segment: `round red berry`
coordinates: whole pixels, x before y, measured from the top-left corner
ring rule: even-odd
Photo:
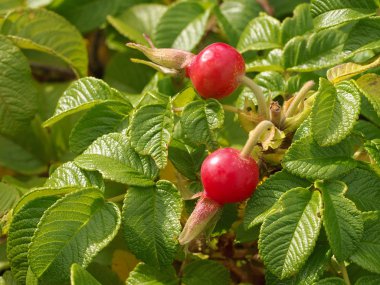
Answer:
[[[245,63],[241,54],[234,48],[224,43],[215,43],[208,46],[204,49],[196,56],[193,59],[186,69],[187,76],[191,79],[194,87],[201,96],[205,98],[214,98],[219,99],[229,95],[239,86],[241,77],[245,75]]]
[[[241,157],[238,150],[231,148],[224,148],[216,151],[209,155],[204,161],[201,168],[201,178],[204,189],[205,196],[221,204],[239,202],[243,201],[252,195],[259,181],[259,169],[257,164],[254,159],[250,157],[246,158]]]

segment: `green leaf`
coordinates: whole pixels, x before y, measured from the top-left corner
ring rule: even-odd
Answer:
[[[260,229],[261,225],[260,225],[246,229],[243,224],[241,222],[235,230],[235,235],[236,233],[235,239],[235,243],[238,244],[244,243],[253,242],[257,241],[259,237]]]
[[[324,206],[323,219],[324,228],[325,228],[332,251],[338,261],[342,262],[348,258],[355,251],[363,233],[363,222],[359,211],[351,200],[347,199],[344,195],[347,190],[347,187],[344,183],[336,181],[330,182],[318,182],[315,186],[322,190],[322,194]]]
[[[11,271],[7,270],[9,271],[5,271],[0,278],[0,284],[3,285],[17,285],[17,283]]]
[[[104,80],[113,87],[123,92],[131,93],[136,94],[142,92],[144,88],[149,82],[155,74],[155,70],[145,65],[132,62],[130,58],[140,58],[144,57],[141,54],[134,51],[130,50],[114,54],[109,61],[106,66],[104,77]]]
[[[253,0],[225,0],[220,6],[220,11],[218,6],[215,7],[218,12],[215,13],[222,28],[227,35],[232,46],[236,46],[238,40],[240,36],[244,29],[251,20],[258,15],[261,10],[261,6],[257,2]]]
[[[2,182],[0,182],[0,217],[4,216],[7,212],[13,208],[20,198],[20,194],[17,189],[17,188],[12,185],[9,185]]]
[[[83,0],[79,2],[75,0],[66,0],[64,1],[54,1],[52,5],[49,6],[49,10],[50,9],[64,17],[75,26],[80,32],[85,33],[95,29],[103,24],[106,20],[107,15],[112,14],[116,11],[118,4],[119,0],[110,0],[106,1],[98,0]],[[54,5],[55,3],[59,3],[58,5]]]
[[[293,175],[284,170],[283,170],[271,176],[258,186],[253,196],[249,199],[245,210],[244,223],[245,227],[248,228],[254,227],[256,225],[262,223],[265,219],[272,211],[273,207],[281,196],[286,192],[294,188],[301,187],[307,187],[311,185],[311,183],[303,179]]]
[[[311,121],[310,116],[306,118],[297,129],[293,137],[293,142],[305,137],[311,136]]]
[[[24,6],[25,2],[24,0],[3,0],[0,4],[0,13],[2,13],[6,11],[6,10],[10,10]]]
[[[261,86],[263,91],[267,98],[274,98],[279,95],[284,95],[286,92],[286,83],[284,78],[281,73],[272,71],[265,71],[267,72],[262,72],[257,75],[254,80],[257,84]]]
[[[355,54],[364,51],[368,50],[372,50],[380,48],[380,17],[372,17],[369,19],[365,19],[361,20],[351,29],[344,46],[344,51],[354,52],[351,54]]]
[[[314,23],[315,27],[320,28],[326,28],[358,20],[376,14],[376,10],[377,6],[373,0],[342,0],[338,1],[330,0],[313,0],[311,7],[311,12],[314,18]]]
[[[181,121],[182,130],[187,140],[192,143],[196,144],[200,144],[215,145],[216,136],[215,131],[223,126],[224,117],[224,113],[222,105],[218,101],[214,99],[207,100],[201,100],[195,101],[187,105],[182,112]]]
[[[311,179],[328,179],[333,178],[348,172],[356,167],[357,163],[351,156],[353,155],[353,149],[349,140],[344,140],[338,144],[333,146],[323,147],[319,146],[317,142],[313,140],[311,136],[308,136],[300,139],[293,143],[291,147],[288,150],[283,160],[283,167],[290,172],[299,176]]]
[[[128,123],[129,113],[133,108],[131,104],[127,103],[127,101],[123,102],[117,101],[106,101],[98,105],[89,110],[77,123],[72,130],[70,136],[70,150],[77,154],[81,153],[94,141],[100,136],[126,128]]]
[[[139,259],[152,266],[163,266],[171,264],[177,251],[177,241],[181,228],[180,220],[181,210],[181,199],[174,185],[167,181],[158,181],[156,185],[148,188],[138,188],[130,187],[127,192],[123,207],[123,231],[129,250]]]
[[[172,99],[172,103],[174,108],[180,108],[184,107],[195,99],[197,95],[196,92],[193,87],[189,87],[176,94]]]
[[[58,189],[46,188],[42,187],[40,188],[35,188],[24,195],[21,198],[17,204],[13,211],[13,214],[15,214],[22,209],[23,206],[31,201],[32,201],[38,198],[52,196],[62,196],[67,194],[78,190],[78,187],[67,187]]]
[[[43,214],[58,198],[58,196],[50,196],[48,197],[40,197],[28,202],[13,217],[13,219],[9,229],[7,243],[7,256],[10,262],[11,268],[15,278],[20,284],[24,284],[29,266],[27,254],[28,254],[28,248],[38,224]]]
[[[363,213],[364,227],[363,237],[359,244],[357,249],[354,253],[350,258],[352,261],[368,271],[380,274],[380,215],[378,211],[374,212]]]
[[[5,35],[21,48],[27,49],[31,49],[44,52],[58,57],[70,66],[75,74],[79,77],[87,75],[87,66],[88,62],[87,51],[83,40],[80,34],[72,25],[59,15],[49,11],[41,9],[24,9],[22,10],[16,10],[8,14],[2,26],[0,32]]]
[[[344,285],[348,284],[341,278],[335,277],[330,277],[328,278],[322,279],[315,283],[312,284],[316,285]]]
[[[380,127],[380,117],[377,113],[373,106],[366,97],[362,95],[361,98],[361,115],[362,115],[372,123],[377,126]]]
[[[334,85],[321,77],[318,90],[311,114],[311,126],[314,139],[322,146],[327,146],[336,144],[343,140],[350,133],[354,126],[354,124],[358,118],[360,110],[360,93],[353,82],[354,81],[343,81],[334,86]]]
[[[355,283],[355,285],[376,285],[380,283],[380,276],[378,275],[370,275],[368,276],[364,276],[359,278]]]
[[[256,1],[248,0],[225,0],[220,6],[221,11],[230,24],[239,36],[243,32],[248,23],[255,17],[257,17],[259,13],[262,9],[260,5]]]
[[[380,128],[375,125],[372,123],[365,120],[358,120],[355,124],[354,126],[353,133],[357,133],[367,140],[371,140],[373,139],[380,138]]]
[[[239,38],[238,32],[235,30],[231,23],[227,20],[226,16],[222,13],[221,9],[223,4],[219,6],[218,5],[214,6],[213,10],[213,14],[215,15],[218,22],[218,25],[223,33],[226,37],[227,38],[227,42],[232,46],[236,46],[237,43]]]
[[[143,263],[139,263],[131,273],[126,281],[126,285],[177,285],[179,281],[176,275],[174,268],[170,266],[163,268],[161,268],[158,271],[156,267],[152,267],[148,265]]]
[[[102,174],[104,178],[129,185],[140,186],[150,186],[154,184],[153,180],[158,176],[158,169],[151,157],[138,154],[132,147],[129,139],[126,135],[119,133],[110,133],[99,138],[90,145],[86,151],[75,159],[75,163],[84,169],[92,171],[98,171]]]
[[[281,26],[281,31],[282,43],[284,44],[294,37],[303,35],[313,29],[313,21],[312,16],[310,10],[310,4],[302,4],[297,6],[293,13],[295,15],[291,18],[286,18],[283,22]]]
[[[183,50],[190,51],[196,46],[203,36],[210,13],[210,9],[206,9],[197,1],[183,1],[172,4],[168,9],[161,17],[157,25],[153,38],[154,42],[158,48],[168,48],[170,47]]]
[[[290,93],[297,93],[302,87],[305,83],[311,80],[315,81],[313,82],[318,82],[320,77],[321,76],[318,76],[314,73],[299,73],[292,76],[290,76],[287,80],[287,92]]]
[[[346,197],[353,201],[356,205],[359,210],[364,211],[373,211],[380,210],[380,191],[378,191],[378,185],[380,185],[380,177],[376,173],[369,169],[356,168],[343,177],[338,179],[342,181],[347,185],[348,189],[346,193]]]
[[[26,278],[26,284],[29,285],[38,285],[38,280],[37,278],[31,270],[29,266],[28,268]]]
[[[0,134],[0,165],[16,171],[23,174],[30,175],[44,173],[47,169],[45,163],[32,152],[34,150],[28,149],[19,143],[5,137]]]
[[[100,189],[104,189],[104,183],[99,173],[95,172],[90,172],[80,169],[77,165],[72,162],[68,162],[63,164],[56,169],[54,171],[47,180],[44,185],[44,187],[52,189],[58,189],[70,187],[86,188],[87,187],[96,187]]]
[[[94,277],[79,265],[75,263],[71,265],[71,273],[70,277],[71,283],[73,285],[101,285]]]
[[[380,76],[376,74],[367,74],[356,80],[357,87],[358,86],[359,87],[363,94],[368,100],[371,104],[379,117],[380,115],[380,96],[378,93],[380,86]]]
[[[85,189],[67,195],[63,198],[59,200],[45,212],[40,221],[30,244],[28,256],[31,268],[38,279],[49,284],[61,284],[70,278],[70,268],[72,263],[77,263],[82,266],[86,267],[91,261],[93,257],[113,239],[117,232],[120,225],[120,212],[117,206],[113,203],[105,202],[102,192],[97,189]]]
[[[282,50],[280,49],[272,49],[268,54],[261,58],[252,61],[247,63],[246,66],[246,72],[255,72],[270,71],[274,71],[283,72],[284,70],[282,59]]]
[[[225,267],[219,263],[211,260],[199,260],[190,263],[185,267],[182,280],[184,284],[189,285],[212,285],[217,284],[222,285],[226,285],[230,284],[230,278],[229,273]]]
[[[170,142],[174,126],[174,118],[172,110],[172,104],[168,103],[166,106],[161,104],[147,105],[143,106],[135,112],[130,126],[131,138],[131,144],[140,154],[147,155],[151,155],[159,168],[163,168],[167,165],[168,148],[169,142]]]
[[[283,56],[284,62],[284,66],[290,71],[305,72],[318,70],[335,65],[344,60],[346,53],[342,50],[348,34],[336,29],[331,29],[329,30],[324,30],[303,36],[298,36],[288,41],[284,48]]]
[[[264,50],[268,49],[281,48],[281,34],[280,23],[277,19],[267,15],[262,15],[257,17],[250,21],[242,33],[238,43],[237,48],[241,53],[251,50]]]
[[[43,123],[43,126],[46,127],[51,125],[62,119],[67,116],[90,108],[98,104],[111,99],[123,99],[121,93],[114,89],[110,87],[102,80],[91,77],[86,77],[73,82],[66,90],[60,98],[57,105],[54,115],[49,119]]]
[[[119,33],[133,41],[142,44],[148,44],[143,34],[150,36],[152,36],[155,28],[160,18],[167,10],[167,6],[158,4],[141,4],[139,5],[135,5],[121,13],[116,16],[108,16],[107,19],[108,21]]]
[[[192,180],[197,180],[200,169],[202,162],[206,155],[205,148],[202,146],[196,149],[193,149],[182,142],[178,140],[173,140],[170,145],[168,154],[170,160],[178,171],[182,174],[188,178]]]
[[[279,279],[268,270],[265,275],[266,285],[305,285],[314,284],[324,272],[329,263],[331,259],[331,251],[327,241],[320,242],[321,238],[319,237],[316,245],[313,252],[307,260],[304,266],[300,270],[297,274],[289,278],[281,280]]]
[[[0,68],[2,71],[0,75],[0,134],[14,137],[30,126],[30,122],[33,118],[37,111],[37,97],[36,90],[33,84],[30,68],[27,59],[17,47],[9,40],[0,34]]]
[[[379,167],[380,167],[380,139],[376,139],[371,141],[366,142],[365,147],[365,148],[370,155],[370,156]]]
[[[168,104],[168,95],[162,92],[163,91],[162,85],[166,85],[171,79],[166,77],[159,73],[156,73],[152,79],[144,89],[141,95],[134,95],[129,97],[133,104],[135,109],[145,105],[156,104]]]
[[[312,252],[318,236],[321,224],[321,219],[319,215],[322,209],[321,194],[317,191],[310,191],[304,188],[295,188],[283,194],[279,201],[279,210],[267,217],[262,225],[259,240],[259,251],[264,261],[264,263],[271,272],[281,279],[289,277],[298,272]]]
[[[294,283],[298,285],[305,285],[312,284],[323,274],[331,259],[331,251],[329,246],[327,242],[318,244],[318,240],[313,252],[307,261],[298,274],[294,277],[295,281]]]
[[[230,203],[232,204],[228,204],[224,205],[221,211],[219,219],[215,222],[215,226],[212,231],[212,235],[221,235],[227,232],[231,229],[233,225],[239,217],[238,216],[238,203]]]

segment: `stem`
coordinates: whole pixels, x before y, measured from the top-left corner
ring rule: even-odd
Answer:
[[[107,199],[108,202],[119,202],[123,201],[125,197],[125,193],[114,197],[112,197]]]
[[[275,125],[278,127],[280,126],[282,119],[282,112],[280,104],[276,101],[273,101],[270,105],[270,119],[273,123]]]
[[[230,112],[238,114],[241,117],[251,122],[256,122],[249,113],[242,110],[238,108],[228,105],[222,105],[224,110]]]
[[[344,263],[345,262],[341,262],[340,264],[339,262],[340,269],[344,280],[347,285],[351,285],[351,282],[350,282],[346,267]]]
[[[264,119],[269,119],[269,106],[267,106],[267,104],[266,99],[260,86],[256,84],[253,80],[246,76],[244,76],[240,79],[243,84],[244,84],[252,90],[257,100],[258,104],[258,113],[264,117]]]
[[[241,114],[242,110],[236,107],[228,105],[224,105],[224,103],[222,106],[225,111],[227,111],[239,114],[240,112]]]
[[[293,116],[299,105],[299,103],[303,101],[306,95],[311,88],[315,85],[314,81],[311,80],[311,81],[306,82],[302,87],[301,89],[294,98],[290,105],[286,111],[285,118],[288,118]]]
[[[151,48],[155,48],[155,47],[149,35],[148,35],[144,33],[143,32],[143,36],[148,43]]]
[[[184,109],[184,107],[174,107],[171,109],[175,112],[182,112]]]
[[[273,126],[273,123],[267,120],[263,120],[265,121],[261,121],[249,134],[249,137],[241,152],[240,153],[240,157],[245,158],[249,157],[253,149],[256,145],[261,135]]]

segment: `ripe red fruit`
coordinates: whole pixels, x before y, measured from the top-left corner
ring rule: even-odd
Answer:
[[[259,180],[259,169],[257,163],[251,157],[245,158],[241,157],[238,150],[231,148],[224,148],[216,151],[209,155],[204,161],[201,168],[201,178],[204,189],[205,196],[221,204],[239,202],[249,198],[256,188]]]
[[[198,55],[193,58],[191,62],[186,68],[186,74],[191,80],[195,88],[200,95],[205,98],[214,98],[219,99],[229,95],[237,88],[240,83],[240,79],[245,73],[245,63],[241,54],[234,48],[224,43],[214,43],[202,50]]]

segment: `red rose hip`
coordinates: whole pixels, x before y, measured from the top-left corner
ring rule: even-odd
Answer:
[[[223,149],[219,149],[208,156],[203,163],[201,169],[201,178],[204,189],[205,196],[220,204],[240,202],[250,197],[256,188],[259,180],[259,169],[257,163],[251,157],[243,158],[238,150],[231,148],[225,148]]]
[[[245,63],[241,54],[234,48],[224,43],[215,43],[208,46],[192,59],[191,63],[186,68],[186,73],[193,83],[194,87],[201,96],[205,98],[214,98],[219,99],[229,95],[239,86],[241,77],[245,75]]]

